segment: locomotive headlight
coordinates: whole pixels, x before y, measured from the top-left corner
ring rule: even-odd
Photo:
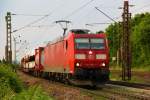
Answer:
[[[80,64],[78,63],[76,63],[76,66],[80,66]]]
[[[106,54],[96,54],[96,59],[100,59],[105,60],[106,58]]]
[[[105,67],[105,63],[102,63],[102,66]]]
[[[75,54],[75,59],[85,59],[86,57],[86,55],[84,54]]]

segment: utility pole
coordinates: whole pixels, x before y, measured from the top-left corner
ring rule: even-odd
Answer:
[[[131,51],[130,42],[130,38],[131,32],[130,27],[131,13],[129,13],[129,5],[128,1],[124,1],[123,14],[122,16],[123,20],[123,27],[122,42],[122,80],[126,81],[127,80],[131,80]]]
[[[16,64],[17,61],[16,56],[17,51],[16,50],[16,45],[22,42],[21,41],[20,39],[19,41],[18,43],[17,38],[17,37],[13,37],[14,43],[14,63]],[[20,38],[20,34],[18,37],[19,37]]]
[[[14,36],[14,63],[16,63],[16,38]]]
[[[5,17],[6,23],[6,41],[5,52],[5,56],[6,62],[11,63],[12,63],[12,50],[11,37],[11,13],[9,12],[7,12],[7,16]]]
[[[56,21],[57,24],[58,22],[63,30],[64,30],[63,35],[64,37],[66,33],[66,32],[68,28],[67,29],[68,26],[67,25],[72,22],[65,20],[58,20],[60,21]],[[63,25],[63,23],[64,23],[64,24]]]

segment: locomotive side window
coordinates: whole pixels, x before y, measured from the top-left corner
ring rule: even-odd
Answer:
[[[103,38],[92,38],[90,39],[91,49],[105,49],[104,40]]]
[[[75,45],[76,49],[90,49],[90,47],[89,38],[76,38],[75,41]]]

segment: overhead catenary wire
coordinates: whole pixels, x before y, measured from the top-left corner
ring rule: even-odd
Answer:
[[[91,25],[96,24],[94,25],[99,24],[112,24],[107,22],[103,23],[104,22],[100,23],[89,23],[85,25]]]
[[[63,18],[64,19],[68,18],[72,16],[79,11],[84,8],[88,5],[94,1],[95,0],[91,0],[89,1],[83,5],[73,11]]]
[[[135,14],[139,12],[138,11],[142,9],[150,6],[150,4],[147,4],[134,10],[131,12]],[[112,19],[116,19],[116,20],[122,17],[120,16],[117,17]]]
[[[36,20],[35,20],[28,24],[24,26],[13,31],[12,32],[12,33],[15,32],[22,30],[28,27],[38,27],[39,28],[44,27],[48,27],[53,26],[53,24],[49,25],[38,25],[36,26],[32,25],[46,18],[51,15],[54,11],[63,6],[62,4],[61,6],[59,6],[52,10],[51,13],[50,13],[46,15],[41,15],[27,14],[12,14],[15,15],[28,16],[42,16],[42,17]],[[23,47],[22,46],[26,44],[24,42],[19,48],[18,50],[21,51],[23,50]],[[44,36],[43,34],[42,36]],[[45,30],[46,30],[46,29],[45,28]]]
[[[46,18],[51,15],[54,11],[62,7],[64,4],[60,4],[62,5],[58,6],[51,11],[52,12],[46,15],[42,15],[30,14],[15,14],[15,13],[11,15],[16,15],[29,16],[42,16],[42,17],[24,26],[14,30],[14,31],[11,32],[13,33],[19,31],[30,26],[31,25],[36,23]]]
[[[145,5],[134,10],[133,9],[133,13],[135,13],[142,9],[150,6],[150,4],[147,4]]]
[[[104,15],[115,23],[117,23],[117,21],[116,21],[111,17],[101,10],[97,7],[94,8]],[[112,44],[112,51],[114,54],[114,42]],[[114,29],[112,35],[112,40],[114,41]]]
[[[13,13],[10,15],[19,16],[34,16],[32,17],[39,16],[45,16],[45,15],[33,14],[19,14]]]
[[[51,15],[51,13],[47,15],[45,15],[42,17],[26,25],[17,29],[13,31],[12,32],[12,33],[15,32],[19,31],[25,28],[30,26],[31,25],[36,23],[42,20]]]
[[[49,27],[53,27],[55,25],[53,24],[49,25],[33,25],[28,27],[35,27],[40,28]]]
[[[108,18],[114,22],[116,22],[114,19],[105,13],[97,7],[95,7],[95,9],[102,13],[104,15]]]

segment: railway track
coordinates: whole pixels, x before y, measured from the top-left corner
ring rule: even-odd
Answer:
[[[83,91],[89,93],[93,95],[102,97],[106,99],[107,100],[150,100],[150,92],[148,89],[149,93],[149,94],[143,91],[136,89],[135,90],[136,91],[132,91],[132,89],[134,90],[135,89],[132,88],[129,89],[129,86],[128,88],[123,86],[118,86],[105,84],[103,88],[99,87],[95,90],[83,89],[84,90],[80,89]]]
[[[91,88],[89,88],[89,86],[80,87],[69,85],[68,85],[61,83],[56,82],[57,85],[60,84],[60,87],[65,87],[70,89],[67,90],[75,90],[75,91],[77,90],[82,92],[86,94],[86,95],[89,94],[93,99],[94,97],[94,100],[102,100],[100,99],[95,99],[96,96],[97,97],[104,98],[104,100],[150,100],[150,90],[146,89],[136,88],[134,86],[134,88],[130,86],[131,87],[120,85],[122,84],[116,85],[118,84],[107,84],[99,86],[95,89]],[[44,79],[42,80],[45,80],[45,85],[47,81]],[[49,88],[53,88],[51,87],[49,86]],[[51,80],[50,83],[52,82]],[[65,91],[64,94],[66,93]],[[72,93],[71,95],[73,95]],[[65,100],[64,98],[63,100]],[[42,85],[42,82],[41,83]],[[55,82],[54,83],[55,85]]]
[[[150,90],[150,85],[148,84],[134,83],[125,82],[121,81],[109,81],[108,84],[118,85],[130,87],[142,89]]]
[[[109,100],[150,100],[150,85],[145,84],[131,83],[125,82],[115,81],[112,81],[108,82],[108,84],[103,85],[105,86],[97,86],[99,87],[95,90],[88,90],[90,89],[85,90],[85,91],[90,93],[94,95],[103,97]]]
[[[129,100],[150,100],[150,91],[148,90],[136,88],[122,86],[116,85],[106,84],[104,88],[103,87],[103,92],[110,93],[120,96],[122,99],[120,100],[124,99]],[[117,100],[119,99],[114,99]]]

